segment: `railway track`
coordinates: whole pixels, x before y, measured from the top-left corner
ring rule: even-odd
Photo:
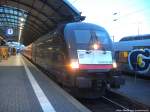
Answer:
[[[93,112],[150,112],[150,107],[148,107],[144,105],[132,100],[120,95],[115,93],[111,91],[107,91],[106,95],[101,97],[102,98],[97,99],[93,99],[89,100],[85,99],[80,99],[78,100]]]
[[[101,97],[102,98],[96,99],[78,99],[79,101],[93,112],[150,112],[150,107],[144,105],[132,100],[125,97],[121,95],[108,90],[106,93],[106,95]],[[38,66],[37,66],[39,69],[49,77],[55,81],[54,78],[55,77],[51,77],[53,76],[48,74],[51,74],[40,67]],[[69,92],[67,88],[63,87],[65,90]]]

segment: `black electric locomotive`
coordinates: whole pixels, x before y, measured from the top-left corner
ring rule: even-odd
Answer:
[[[32,61],[48,71],[53,74],[57,81],[63,85],[71,88],[76,91],[75,92],[75,93],[79,93],[81,96],[85,96],[91,94],[95,94],[99,96],[107,87],[109,85],[120,85],[120,76],[116,76],[112,75],[111,71],[116,68],[116,64],[113,59],[112,44],[112,42],[106,30],[103,28],[99,26],[93,24],[87,23],[77,22],[75,23],[69,23],[62,25],[61,25],[51,32],[43,36],[36,41],[32,44]]]

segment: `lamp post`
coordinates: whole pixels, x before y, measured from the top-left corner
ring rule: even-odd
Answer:
[[[141,22],[137,22],[137,33],[139,37],[140,33],[140,30],[141,26],[140,28]]]

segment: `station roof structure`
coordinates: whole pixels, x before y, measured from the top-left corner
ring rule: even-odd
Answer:
[[[75,22],[84,20],[85,17],[80,15],[82,14],[77,10],[66,0],[0,0],[0,35],[3,35],[4,39],[8,41],[18,41],[24,44],[24,45],[28,45],[32,42],[39,38],[41,36],[47,33],[52,30],[58,25],[61,23],[71,22]]]

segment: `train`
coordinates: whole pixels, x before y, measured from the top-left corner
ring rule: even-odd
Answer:
[[[52,31],[41,37],[37,40],[25,48],[22,54],[27,57],[31,60],[36,64],[43,68],[53,75],[56,81],[62,85],[71,89],[76,96],[80,95],[81,97],[92,96],[98,97],[105,93],[105,90],[109,87],[120,87],[120,85],[124,84],[124,79],[120,74],[116,74],[115,70],[117,66],[114,60],[112,42],[108,33],[103,27],[90,23],[78,22],[73,23],[68,23],[59,25],[56,29]]]
[[[150,63],[149,59],[150,61],[150,34],[145,34],[143,35],[139,35],[129,36],[122,38],[119,42],[115,42],[114,44],[114,48],[116,60],[118,67],[117,69],[125,73],[133,75],[141,76],[146,77],[150,77]],[[138,52],[140,53],[139,56],[135,57],[136,58],[131,60],[130,57],[132,52]],[[142,64],[143,63],[144,65],[145,61],[145,59],[147,60],[147,64],[148,64],[146,70],[138,70],[141,63],[141,69],[144,68]],[[132,69],[131,64],[130,62],[132,61],[135,60],[134,62],[136,66],[136,68],[134,69]],[[147,53],[146,58],[145,56],[141,57],[139,57],[140,55],[144,53],[144,55],[146,51]]]

